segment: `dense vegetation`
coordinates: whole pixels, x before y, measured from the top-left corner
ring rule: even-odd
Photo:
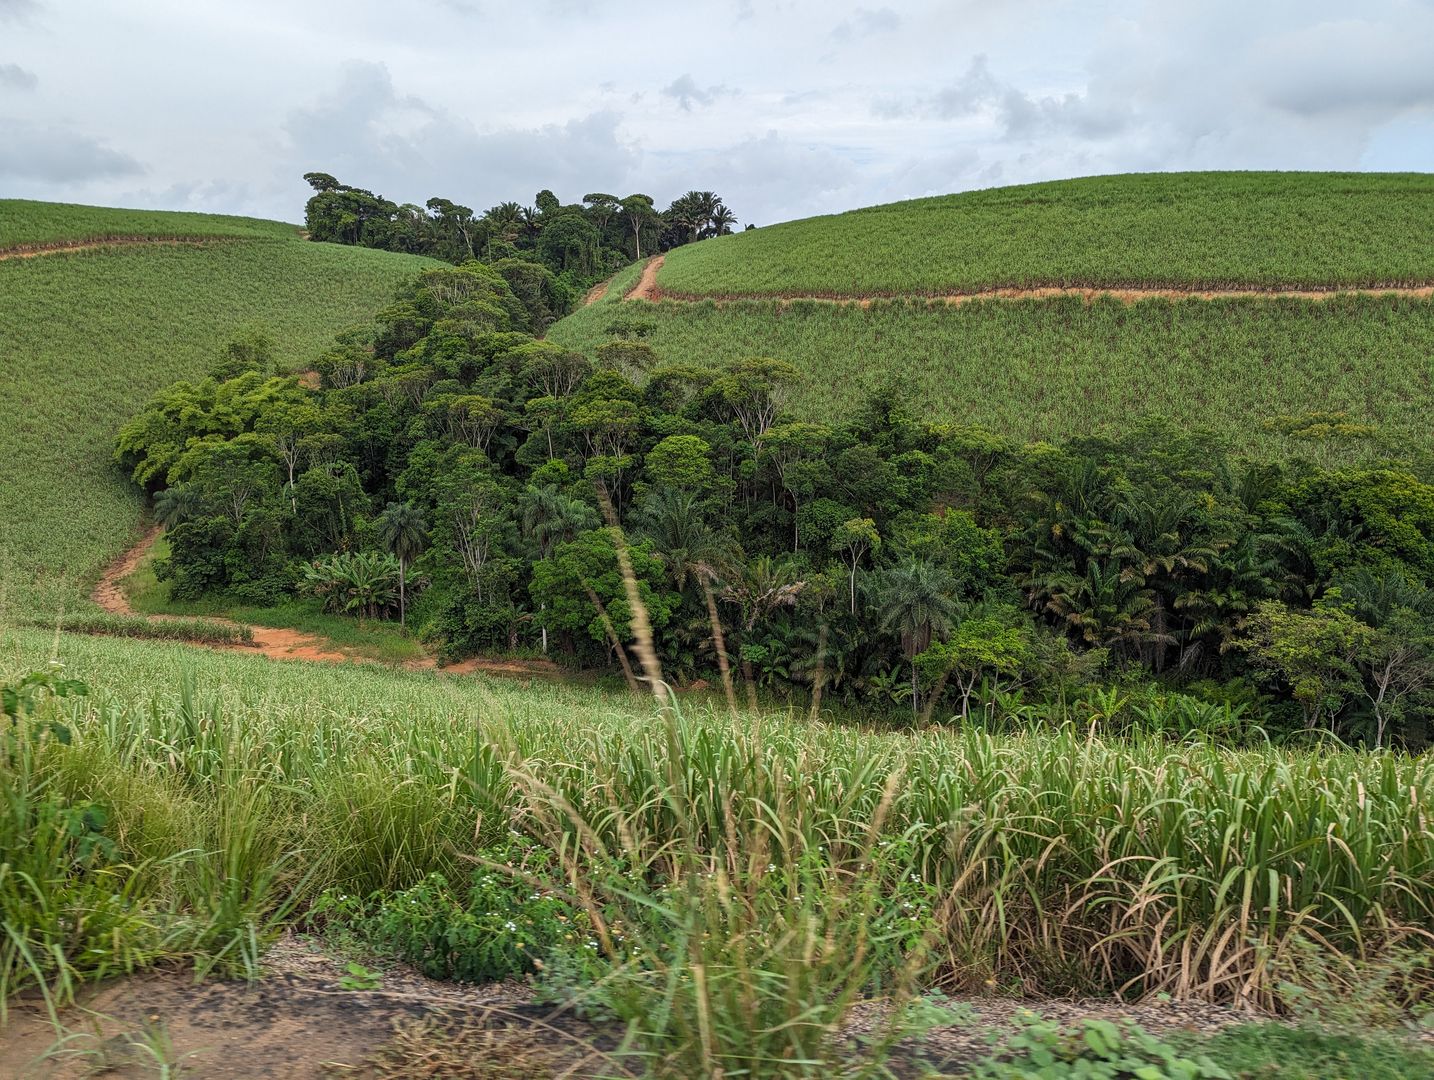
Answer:
[[[172,550],[160,569],[181,601],[214,592],[255,603],[304,592],[363,619],[398,615],[448,653],[548,647],[589,664],[615,663],[631,678],[651,664],[629,650],[640,596],[667,678],[728,684],[728,648],[748,688],[905,707],[914,715],[1085,716],[1094,708],[1113,722],[1239,735],[1251,724],[1422,745],[1434,672],[1434,486],[1406,465],[1253,464],[1231,454],[1218,438],[1159,422],[1129,425],[1121,435],[1035,443],[913,417],[898,393],[877,390],[827,423],[793,419],[785,407],[800,374],[783,361],[748,358],[705,370],[659,363],[640,321],[618,318],[595,363],[528,334],[540,315],[514,295],[498,271],[473,263],[425,272],[362,338],[351,334],[318,361],[319,389],[273,374],[263,356],[250,355],[217,378],[174,384],[122,429],[116,457],[155,498]],[[1124,688],[1097,708],[1094,687],[1114,681]]]
[[[1395,996],[1424,980],[1417,957],[1402,969],[1400,943],[1433,926],[1434,836],[1427,823],[1430,761],[1325,749],[1231,751],[1143,736],[1114,740],[1085,730],[931,731],[917,738],[829,727],[793,717],[634,716],[619,699],[586,689],[447,680],[380,670],[283,665],[159,644],[64,638],[65,672],[17,679],[50,656],[51,637],[22,631],[4,637],[7,724],[0,732],[13,771],[0,808],[0,847],[18,860],[0,883],[0,909],[16,934],[0,942],[0,990],[133,969],[174,954],[243,969],[268,930],[303,913],[370,932],[438,974],[532,974],[555,996],[601,993],[608,1009],[638,1025],[640,1050],[832,1058],[832,1024],[857,997],[874,990],[1021,988],[1030,993],[1125,993],[1283,1006],[1341,955],[1388,961],[1414,980],[1381,985]],[[700,1063],[665,1075],[708,1075]],[[767,1063],[757,1075],[794,1075]]]
[[[0,250],[120,238],[126,239],[203,238],[292,239],[297,235],[296,227],[280,222],[238,217],[184,212],[133,210],[20,200],[0,199]]]
[[[779,225],[675,251],[657,276],[660,288],[674,294],[710,296],[805,295],[835,296],[949,293],[1011,286],[1178,286],[1198,288],[1305,286],[1318,289],[1434,283],[1434,177],[1427,174],[1223,173],[1110,176],[1010,187],[886,205]]]
[[[481,213],[442,197],[430,198],[424,206],[396,204],[372,192],[344,184],[326,173],[309,173],[304,176],[316,193],[306,204],[305,221],[311,239],[426,255],[457,264],[479,258],[503,272],[511,261],[540,265],[556,277],[559,289],[567,296],[605,277],[628,262],[701,239],[728,235],[738,220],[714,191],[688,191],[659,213],[651,196],[638,193],[623,198],[605,193],[588,193],[579,204],[563,204],[549,189],[538,192],[531,207],[505,201]]]
[[[137,246],[97,252],[0,261],[0,336],[4,357],[0,375],[0,575],[0,604],[51,615],[73,605],[104,564],[116,557],[137,534],[141,500],[108,461],[115,431],[155,390],[180,377],[199,375],[212,364],[226,342],[247,331],[273,340],[275,360],[292,367],[306,364],[342,327],[366,317],[425,262],[411,257],[303,243],[289,225],[259,222],[258,235],[202,246]],[[34,242],[128,233],[141,227],[123,211],[24,204],[25,212],[10,234]],[[150,235],[190,235],[211,225],[195,225],[189,215],[146,214],[142,230]],[[246,219],[216,219],[212,227],[250,235]]]
[[[1434,302],[1409,298],[1346,297],[1321,301],[1290,300],[1145,301],[1129,306],[1112,299],[1088,303],[1074,298],[969,303],[883,302],[864,307],[819,302],[633,303],[618,311],[598,305],[576,312],[550,330],[549,339],[592,356],[611,339],[612,326],[636,325],[659,362],[713,370],[747,356],[780,356],[805,374],[789,400],[794,416],[817,422],[849,413],[863,398],[899,379],[913,407],[927,420],[980,425],[1025,440],[1058,440],[1089,432],[1122,433],[1141,416],[1156,415],[1216,432],[1234,452],[1273,461],[1299,456],[1327,463],[1398,457],[1426,462],[1434,448],[1434,435],[1424,418],[1434,394],[1429,356],[1434,355]]]

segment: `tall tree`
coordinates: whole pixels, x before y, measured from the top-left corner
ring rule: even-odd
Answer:
[[[899,638],[903,654],[910,666],[912,707],[914,716],[919,712],[919,679],[915,658],[930,646],[934,638],[945,636],[950,630],[959,609],[955,582],[948,572],[927,561],[908,559],[882,572],[875,582],[875,600],[879,625],[884,632],[894,632]]]
[[[390,502],[377,520],[377,534],[380,545],[398,560],[399,584],[400,626],[406,626],[406,585],[407,569],[418,555],[422,553],[428,542],[427,526],[420,512],[410,503]]]

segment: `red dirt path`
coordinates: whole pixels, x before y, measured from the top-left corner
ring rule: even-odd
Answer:
[[[277,660],[303,660],[333,663],[364,662],[366,658],[350,652],[321,637],[294,630],[239,623],[226,618],[206,617],[206,621],[246,626],[252,637],[252,643],[204,644],[199,647],[256,654]],[[140,567],[163,532],[162,526],[153,525],[138,542],[107,567],[90,597],[103,611],[120,616],[137,616],[122,583]],[[564,670],[552,661],[474,657],[443,667],[430,657],[403,665],[410,670],[434,670],[450,675],[486,674],[528,679],[563,677]],[[163,620],[174,616],[148,615],[151,620]]]
[[[637,285],[627,293],[623,300],[646,300],[653,301],[663,298],[657,284],[656,277],[665,260],[665,255],[659,255],[649,260]]]

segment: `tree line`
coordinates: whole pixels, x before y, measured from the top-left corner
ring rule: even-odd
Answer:
[[[1424,745],[1434,696],[1434,484],[1399,463],[1331,469],[1306,462],[1258,463],[1233,458],[1215,437],[1150,419],[1119,435],[1028,445],[978,428],[918,421],[894,389],[873,394],[852,414],[813,422],[787,409],[800,374],[783,360],[753,357],[708,370],[662,361],[646,340],[652,326],[617,309],[607,342],[586,357],[535,337],[546,310],[493,267],[474,262],[424,272],[364,331],[344,335],[317,362],[317,383],[273,372],[271,347],[259,338],[234,343],[208,378],[173,384],[122,428],[116,453],[168,529],[171,555],[157,569],[178,599],[218,593],[256,604],[302,595],[362,619],[397,618],[449,656],[529,650],[636,676],[627,561],[668,678],[818,703],[845,702],[920,718],[1047,718],[1220,732],[1319,732],[1376,744]]]
[[[310,239],[425,255],[456,264],[472,260],[494,263],[508,259],[526,259],[540,264],[572,286],[581,287],[602,279],[626,263],[697,240],[731,234],[738,219],[715,192],[694,190],[681,195],[660,212],[651,196],[637,192],[624,197],[598,192],[585,194],[580,203],[563,204],[550,189],[538,192],[531,207],[507,201],[480,213],[443,197],[430,198],[423,206],[396,203],[370,191],[344,184],[327,173],[311,172],[303,176],[315,192],[305,206],[305,225]]]

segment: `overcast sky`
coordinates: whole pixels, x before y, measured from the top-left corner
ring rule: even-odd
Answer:
[[[542,186],[573,202],[589,191],[648,192],[662,205],[688,188],[716,189],[744,222],[759,224],[927,194],[1084,174],[1196,168],[1434,170],[1434,0],[1169,0],[1067,3],[1050,0],[684,0],[663,4],[544,0],[341,0],[0,0],[0,196],[254,214],[297,221],[309,191],[300,174],[319,169],[402,202],[441,195],[480,209],[510,198],[528,205]]]

